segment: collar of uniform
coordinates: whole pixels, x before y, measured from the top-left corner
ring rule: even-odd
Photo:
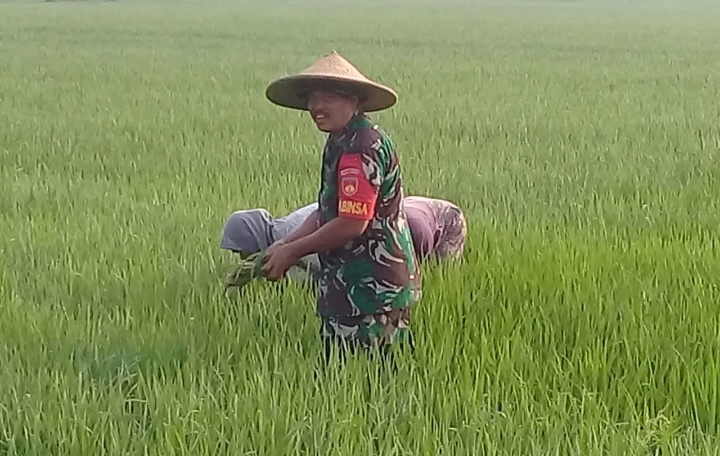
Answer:
[[[348,123],[346,127],[346,131],[349,130],[353,130],[361,127],[366,125],[371,121],[367,117],[363,111],[357,111],[351,118]]]
[[[360,111],[356,111],[350,119],[340,134],[334,142],[340,142],[345,138],[347,134],[362,127],[370,124],[372,122],[367,117],[364,112]]]

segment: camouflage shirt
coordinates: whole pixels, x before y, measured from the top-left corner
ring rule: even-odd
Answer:
[[[364,233],[340,248],[318,254],[321,270],[317,308],[320,317],[345,317],[383,313],[394,309],[408,307],[420,298],[420,273],[402,203],[403,193],[401,173],[395,149],[390,139],[381,129],[361,112],[352,118],[338,139],[327,138],[323,154],[321,186],[318,196],[321,226],[339,216],[366,220],[370,222]]]

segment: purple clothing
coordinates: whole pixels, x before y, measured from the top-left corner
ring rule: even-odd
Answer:
[[[441,259],[462,257],[467,231],[465,219],[461,210],[454,204],[445,200],[416,196],[408,196],[403,199],[403,205],[414,246],[419,262],[431,256]]]
[[[410,198],[405,198],[403,205],[407,220],[411,232],[414,247],[419,259],[423,259],[431,254],[435,251],[437,240],[438,227],[436,218],[430,206],[421,201]]]

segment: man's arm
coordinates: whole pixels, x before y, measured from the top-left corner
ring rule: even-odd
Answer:
[[[362,234],[366,229],[371,219],[373,218],[380,185],[380,171],[376,160],[373,154],[347,153],[340,158],[337,169],[338,185],[338,216],[314,232],[300,239],[296,238],[291,244],[295,254],[301,257],[313,253],[324,252],[338,248]],[[368,176],[366,168],[374,170]]]
[[[338,187],[337,193],[338,199],[337,217],[301,238],[300,236],[310,231],[308,220],[289,237],[289,242],[284,242],[276,248],[272,245],[266,252],[265,271],[269,280],[279,280],[297,260],[310,254],[330,251],[342,246],[362,234],[374,216],[376,202],[384,173],[381,168],[374,149],[363,153],[346,153],[341,156],[337,167]]]
[[[329,251],[343,246],[348,242],[362,234],[368,225],[368,221],[351,219],[340,215],[312,233],[295,241],[289,243],[297,257],[303,257],[310,254]]]

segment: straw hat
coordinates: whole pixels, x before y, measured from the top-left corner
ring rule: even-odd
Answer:
[[[353,65],[334,51],[326,55],[298,74],[285,77],[273,81],[266,89],[266,97],[273,103],[283,107],[301,110],[307,110],[305,97],[310,90],[317,88],[324,88],[352,94],[360,98],[359,108],[366,112],[385,110],[393,106],[397,101],[397,93],[392,89],[369,79],[364,75]]]

